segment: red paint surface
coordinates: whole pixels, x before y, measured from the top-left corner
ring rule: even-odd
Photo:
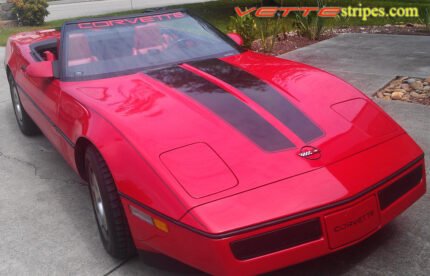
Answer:
[[[378,210],[377,200],[375,196],[371,196],[371,197],[353,206],[326,216],[324,218],[326,225],[329,242],[331,248],[337,248],[356,241],[375,231],[380,226],[380,220]]]

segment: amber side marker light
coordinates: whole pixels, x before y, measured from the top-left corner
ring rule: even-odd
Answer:
[[[130,210],[133,215],[143,221],[153,226],[159,230],[163,232],[167,233],[169,232],[167,224],[159,219],[151,217],[150,215],[145,213],[130,205],[129,206]]]
[[[155,218],[153,218],[153,222],[155,227],[160,230],[167,233],[168,232],[169,232],[167,224],[160,220]]]

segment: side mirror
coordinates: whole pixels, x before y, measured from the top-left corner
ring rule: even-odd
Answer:
[[[243,39],[239,34],[235,33],[228,33],[227,35],[237,44],[242,47],[244,42]]]
[[[40,61],[42,62],[38,62],[28,65],[25,70],[25,71],[30,77],[41,78],[52,78],[54,77],[53,66],[53,62],[51,61]]]

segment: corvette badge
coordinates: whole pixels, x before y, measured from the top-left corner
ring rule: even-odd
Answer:
[[[305,146],[301,148],[298,154],[299,156],[307,159],[314,160],[319,159],[321,156],[321,152],[318,148],[310,146]]]

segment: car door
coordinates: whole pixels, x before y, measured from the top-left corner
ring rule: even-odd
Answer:
[[[57,127],[58,123],[58,108],[61,95],[60,83],[58,79],[50,78],[44,78],[32,77],[27,74],[26,69],[29,63],[24,61],[20,66],[16,75],[16,81],[20,89],[20,97],[23,102],[26,110],[52,144],[58,148],[59,148],[62,139]]]

